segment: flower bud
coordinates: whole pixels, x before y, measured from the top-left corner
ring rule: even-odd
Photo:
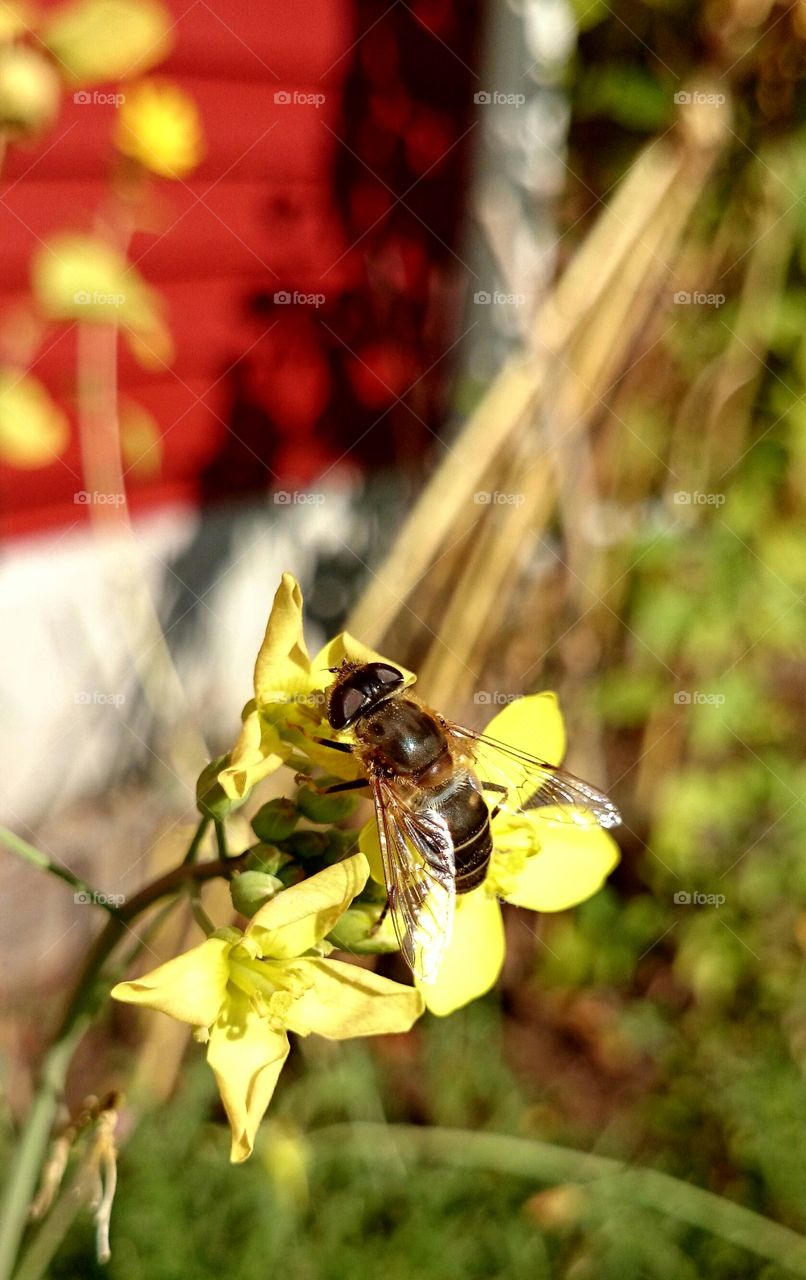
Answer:
[[[287,850],[297,859],[304,860],[323,857],[327,853],[330,841],[328,833],[305,830],[294,833],[285,842]]]
[[[341,822],[353,813],[357,803],[355,795],[350,793],[321,794],[309,786],[301,786],[297,792],[296,803],[301,813],[310,821],[317,824],[329,824]]]
[[[271,844],[285,841],[294,830],[300,817],[294,802],[285,798],[279,798],[270,801],[262,806],[252,820],[252,828],[260,840]]]
[[[260,842],[249,849],[249,855],[246,861],[247,869],[263,872],[272,876],[277,876],[282,866],[290,860],[288,854],[284,853],[273,845]]]
[[[382,903],[359,903],[350,907],[342,916],[334,929],[327,935],[329,940],[335,947],[358,955],[371,954],[382,954],[398,950],[398,944],[391,917],[388,913],[379,930],[377,926],[383,907]]]
[[[225,755],[210,762],[200,773],[196,786],[196,804],[202,815],[215,819],[223,819],[243,802],[228,798],[218,780],[218,773],[229,764],[229,757]]]
[[[241,914],[251,918],[260,908],[283,888],[282,882],[275,876],[256,870],[247,870],[232,878],[230,892],[234,907]]]

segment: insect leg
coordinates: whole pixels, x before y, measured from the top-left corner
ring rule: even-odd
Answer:
[[[363,788],[367,788],[369,784],[368,780],[364,778],[359,778],[353,780],[345,781],[322,788],[312,788],[318,795],[328,795]]]
[[[370,937],[374,936],[380,929],[388,913],[392,906],[394,890],[388,890],[385,904],[378,919],[372,927],[369,933]]]
[[[502,798],[489,813],[489,820],[492,821],[500,811],[510,790],[504,785],[486,781],[480,783],[482,790],[488,790],[502,794]]]
[[[353,753],[353,747],[347,743],[336,742],[330,739],[318,737],[312,740],[318,744],[326,746],[334,750],[349,753]]]

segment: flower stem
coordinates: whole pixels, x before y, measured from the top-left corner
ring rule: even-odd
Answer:
[[[88,884],[65,867],[61,866],[22,838],[4,826],[0,826],[0,841],[11,851],[35,867],[61,879],[92,902],[114,917],[119,916],[119,908],[105,900],[105,895],[96,893]]]
[[[442,1128],[360,1123],[328,1126],[309,1135],[316,1144],[360,1154],[361,1159],[381,1161],[407,1159],[468,1169],[489,1171],[540,1182],[585,1184],[593,1195],[605,1197],[611,1202],[638,1204],[720,1237],[797,1275],[806,1277],[806,1238],[795,1231],[723,1197],[653,1169],[632,1167],[619,1161],[517,1136]]]
[[[184,864],[189,864],[195,862],[197,856],[202,842],[207,831],[211,820],[209,816],[204,816],[198,826],[184,859]]]
[[[135,894],[112,914],[88,953],[52,1044],[42,1063],[37,1092],[21,1133],[0,1207],[0,1280],[10,1280],[28,1219],[29,1207],[33,1198],[74,1049],[100,1002],[102,972],[105,964],[134,919],[158,901],[188,886],[221,876],[229,876],[248,856],[248,853],[199,864],[184,862]],[[40,854],[35,859],[23,853],[34,865],[43,866]],[[193,840],[200,841],[200,829],[207,826],[203,818]]]
[[[224,823],[221,819],[214,819],[216,842],[219,855],[222,860],[226,860],[229,856]]]

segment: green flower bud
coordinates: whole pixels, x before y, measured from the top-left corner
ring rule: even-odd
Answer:
[[[257,871],[273,876],[277,876],[284,865],[290,861],[290,856],[273,845],[264,843],[258,843],[249,850],[249,855],[246,861],[246,869]]]
[[[296,805],[290,799],[281,798],[270,801],[262,806],[252,820],[252,828],[260,840],[269,843],[278,843],[287,840],[296,827],[299,817]]]
[[[391,917],[387,914],[381,927],[374,932],[383,910],[383,903],[365,903],[359,902],[352,905],[342,916],[335,928],[327,935],[328,939],[336,948],[360,955],[369,954],[382,954],[398,950],[398,944]]]
[[[229,757],[224,755],[210,762],[200,773],[196,786],[196,801],[197,807],[202,815],[215,819],[222,819],[239,806],[243,801],[233,800],[226,795],[218,781],[218,773],[229,764]]]
[[[233,878],[229,887],[234,908],[244,916],[251,917],[283,888],[282,882],[275,876],[256,870],[246,870]]]
[[[297,793],[296,803],[301,813],[310,821],[317,824],[331,824],[341,822],[352,814],[356,807],[357,799],[353,793],[340,793],[329,795],[321,794],[309,786],[301,786]]]
[[[329,833],[304,830],[294,833],[285,842],[286,847],[295,858],[302,860],[322,857],[327,853],[330,842]]]

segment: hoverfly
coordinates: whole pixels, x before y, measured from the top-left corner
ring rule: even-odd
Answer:
[[[622,821],[614,804],[591,785],[546,762],[447,720],[406,689],[407,679],[397,667],[381,662],[362,664],[343,662],[327,697],[327,718],[333,731],[352,730],[355,745],[321,739],[326,745],[355,753],[365,777],[330,788],[336,790],[369,786],[373,798],[387,892],[385,912],[390,911],[401,951],[414,974],[427,983],[434,981],[450,937],[456,896],[466,894],[485,881],[493,848],[491,821],[501,809],[514,814],[551,805],[550,820],[611,828]]]

